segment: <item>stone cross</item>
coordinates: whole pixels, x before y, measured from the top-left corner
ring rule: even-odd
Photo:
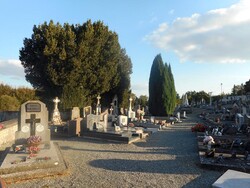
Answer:
[[[30,117],[30,119],[26,119],[25,123],[26,121],[26,123],[30,123],[30,135],[33,136],[36,134],[36,123],[40,123],[40,119],[36,119],[36,114],[31,114]]]
[[[132,111],[132,100],[133,100],[131,96],[129,99],[130,103],[129,107],[129,111]]]
[[[58,109],[58,104],[60,101],[57,96],[53,101],[55,104],[55,110]]]
[[[113,107],[111,105],[110,112],[111,116],[113,113]]]
[[[101,98],[99,94],[97,97],[97,102],[96,111],[96,115],[99,115],[101,113],[100,100]]]
[[[101,98],[99,94],[97,97],[98,102],[97,100],[97,105],[101,104],[100,103],[100,100]]]

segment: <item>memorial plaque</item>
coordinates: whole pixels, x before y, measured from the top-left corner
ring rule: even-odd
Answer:
[[[38,103],[27,103],[26,106],[26,112],[41,112],[41,105]]]

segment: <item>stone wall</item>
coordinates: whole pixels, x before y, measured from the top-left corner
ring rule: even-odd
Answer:
[[[13,142],[14,142],[15,138],[15,132],[17,131],[18,127],[18,119],[12,119],[14,120],[5,121],[0,123],[4,125],[4,128],[0,130],[0,146],[6,143]]]
[[[20,112],[16,111],[0,111],[0,122],[6,121],[18,118],[18,113]]]

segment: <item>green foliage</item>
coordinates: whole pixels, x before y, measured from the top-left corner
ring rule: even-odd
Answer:
[[[171,66],[163,63],[161,56],[162,55],[157,55],[154,60],[152,65],[151,70],[149,81],[149,110],[152,115],[164,116],[173,113],[176,103],[176,92],[175,88],[173,74],[172,76]]]
[[[191,102],[197,104],[201,102],[203,100],[201,99],[205,100],[206,103],[209,103],[210,102],[210,98],[209,94],[204,91],[198,91],[200,92],[192,91],[188,91],[190,92],[186,92],[186,93],[190,104]]]
[[[138,104],[142,107],[144,107],[148,106],[148,96],[144,95],[141,95],[138,100]]]
[[[246,94],[247,93],[250,92],[250,80],[246,82],[244,86],[244,90]]]
[[[0,111],[14,111],[18,110],[21,104],[29,100],[33,100],[38,99],[36,96],[35,90],[33,89],[23,87],[17,88],[12,88],[12,87],[8,85],[0,84],[0,104]]]
[[[14,90],[15,94],[14,95],[19,102],[21,104],[22,104],[27,101],[30,100],[37,100],[38,98],[37,96],[36,98],[36,93],[34,89],[27,88],[23,87],[19,87],[21,88],[18,88]]]
[[[6,95],[1,95],[0,98],[0,107],[1,111],[18,111],[20,106],[20,104],[18,100],[14,97]]]
[[[232,93],[230,94],[235,95],[241,95],[245,94],[244,85],[242,84],[240,85],[234,85],[232,89]]]
[[[120,47],[117,34],[109,30],[103,23],[99,21],[93,23],[89,20],[82,25],[70,25],[66,23],[62,27],[59,23],[55,24],[51,21],[38,26],[34,26],[31,38],[25,38],[24,42],[24,46],[20,51],[20,59],[25,70],[26,76],[26,80],[30,82],[34,88],[39,89],[40,95],[48,101],[56,96],[62,98],[63,108],[69,108],[74,106],[89,105],[95,101],[98,94],[116,94],[123,96],[123,92],[127,91],[130,86],[130,76],[132,68],[131,61],[124,50]]]

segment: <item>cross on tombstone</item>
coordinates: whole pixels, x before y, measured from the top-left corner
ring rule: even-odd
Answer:
[[[30,135],[33,136],[35,135],[36,131],[36,123],[40,123],[40,119],[36,119],[36,114],[31,114],[30,117],[30,119],[26,119],[25,123],[26,121],[26,123],[30,123]]]
[[[111,116],[113,113],[113,107],[111,105],[110,112]]]
[[[59,109],[58,108],[58,104],[60,101],[57,96],[53,101],[55,104],[55,110]]]

